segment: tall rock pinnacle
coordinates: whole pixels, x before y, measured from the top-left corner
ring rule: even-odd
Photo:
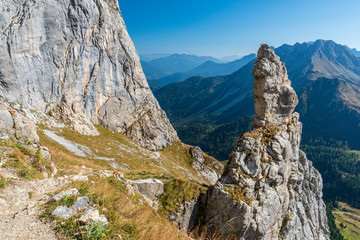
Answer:
[[[320,173],[313,167],[311,162],[306,158],[306,154],[299,149],[301,139],[302,125],[299,121],[299,113],[292,113],[298,101],[296,94],[290,85],[285,66],[275,54],[267,45],[263,44],[260,49],[253,73],[255,77],[254,88],[256,116],[253,124],[255,128],[253,131],[243,134],[238,140],[230,156],[229,161],[222,176],[211,191],[207,204],[206,222],[209,232],[225,238],[234,239],[293,239],[322,240],[329,239],[329,232],[327,222],[325,205],[322,199],[322,179]]]
[[[290,116],[298,103],[297,95],[291,86],[291,82],[288,78],[287,71],[285,67],[285,64],[280,62],[280,59],[268,45],[262,44],[258,52],[258,57],[253,70],[253,74],[255,78],[254,87],[254,93],[255,103],[254,101],[256,115],[253,124],[254,127],[262,127],[268,124],[273,124],[277,125],[285,123],[289,120]]]
[[[8,102],[18,103],[33,110],[51,115],[61,120],[80,133],[92,135],[98,134],[97,129],[93,125],[101,125],[114,131],[122,132],[144,147],[153,150],[167,146],[173,141],[177,139],[177,135],[152,93],[149,87],[139,61],[139,57],[129,36],[116,0],[58,0],[34,1],[0,0],[0,7],[3,11],[0,16],[0,97]]]

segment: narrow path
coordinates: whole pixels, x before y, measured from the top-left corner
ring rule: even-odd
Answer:
[[[53,192],[62,187],[71,180],[71,177],[62,177],[58,178],[50,178],[42,180],[26,181],[19,179],[15,179],[8,183],[5,189],[0,190],[0,240],[53,240],[58,239],[55,234],[50,225],[41,221],[39,217],[42,211],[39,206],[47,201],[49,196],[45,194]]]

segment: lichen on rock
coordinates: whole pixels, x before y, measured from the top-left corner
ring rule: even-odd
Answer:
[[[320,173],[313,167],[311,162],[306,158],[306,154],[299,149],[301,139],[302,127],[298,113],[293,113],[298,101],[295,91],[291,87],[284,65],[269,46],[263,44],[260,49],[253,73],[255,77],[254,88],[256,115],[253,122],[254,130],[244,134],[240,137],[235,145],[223,174],[210,193],[207,206],[206,224],[210,233],[216,233],[223,237],[238,239],[329,239],[329,232],[327,222],[325,205],[322,199],[322,179]]]

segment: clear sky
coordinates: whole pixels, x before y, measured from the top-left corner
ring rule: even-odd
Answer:
[[[230,55],[242,55],[256,51],[262,42],[276,47],[285,43],[289,44],[312,41],[318,39],[333,40],[338,43],[360,50],[360,0],[175,0],[118,0],[129,33],[137,49],[140,54],[157,53],[182,53],[213,56],[218,57]]]

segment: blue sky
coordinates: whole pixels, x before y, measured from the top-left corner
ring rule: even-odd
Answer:
[[[130,35],[137,49],[140,54],[157,53],[182,53],[202,55],[209,55],[217,57],[231,55],[242,55],[256,51],[262,42],[276,47],[286,43],[291,44],[319,39],[333,40],[338,43],[344,44],[350,47],[360,49],[360,0],[354,0],[264,0],[183,0],[179,1],[169,0],[119,0],[119,4]]]

